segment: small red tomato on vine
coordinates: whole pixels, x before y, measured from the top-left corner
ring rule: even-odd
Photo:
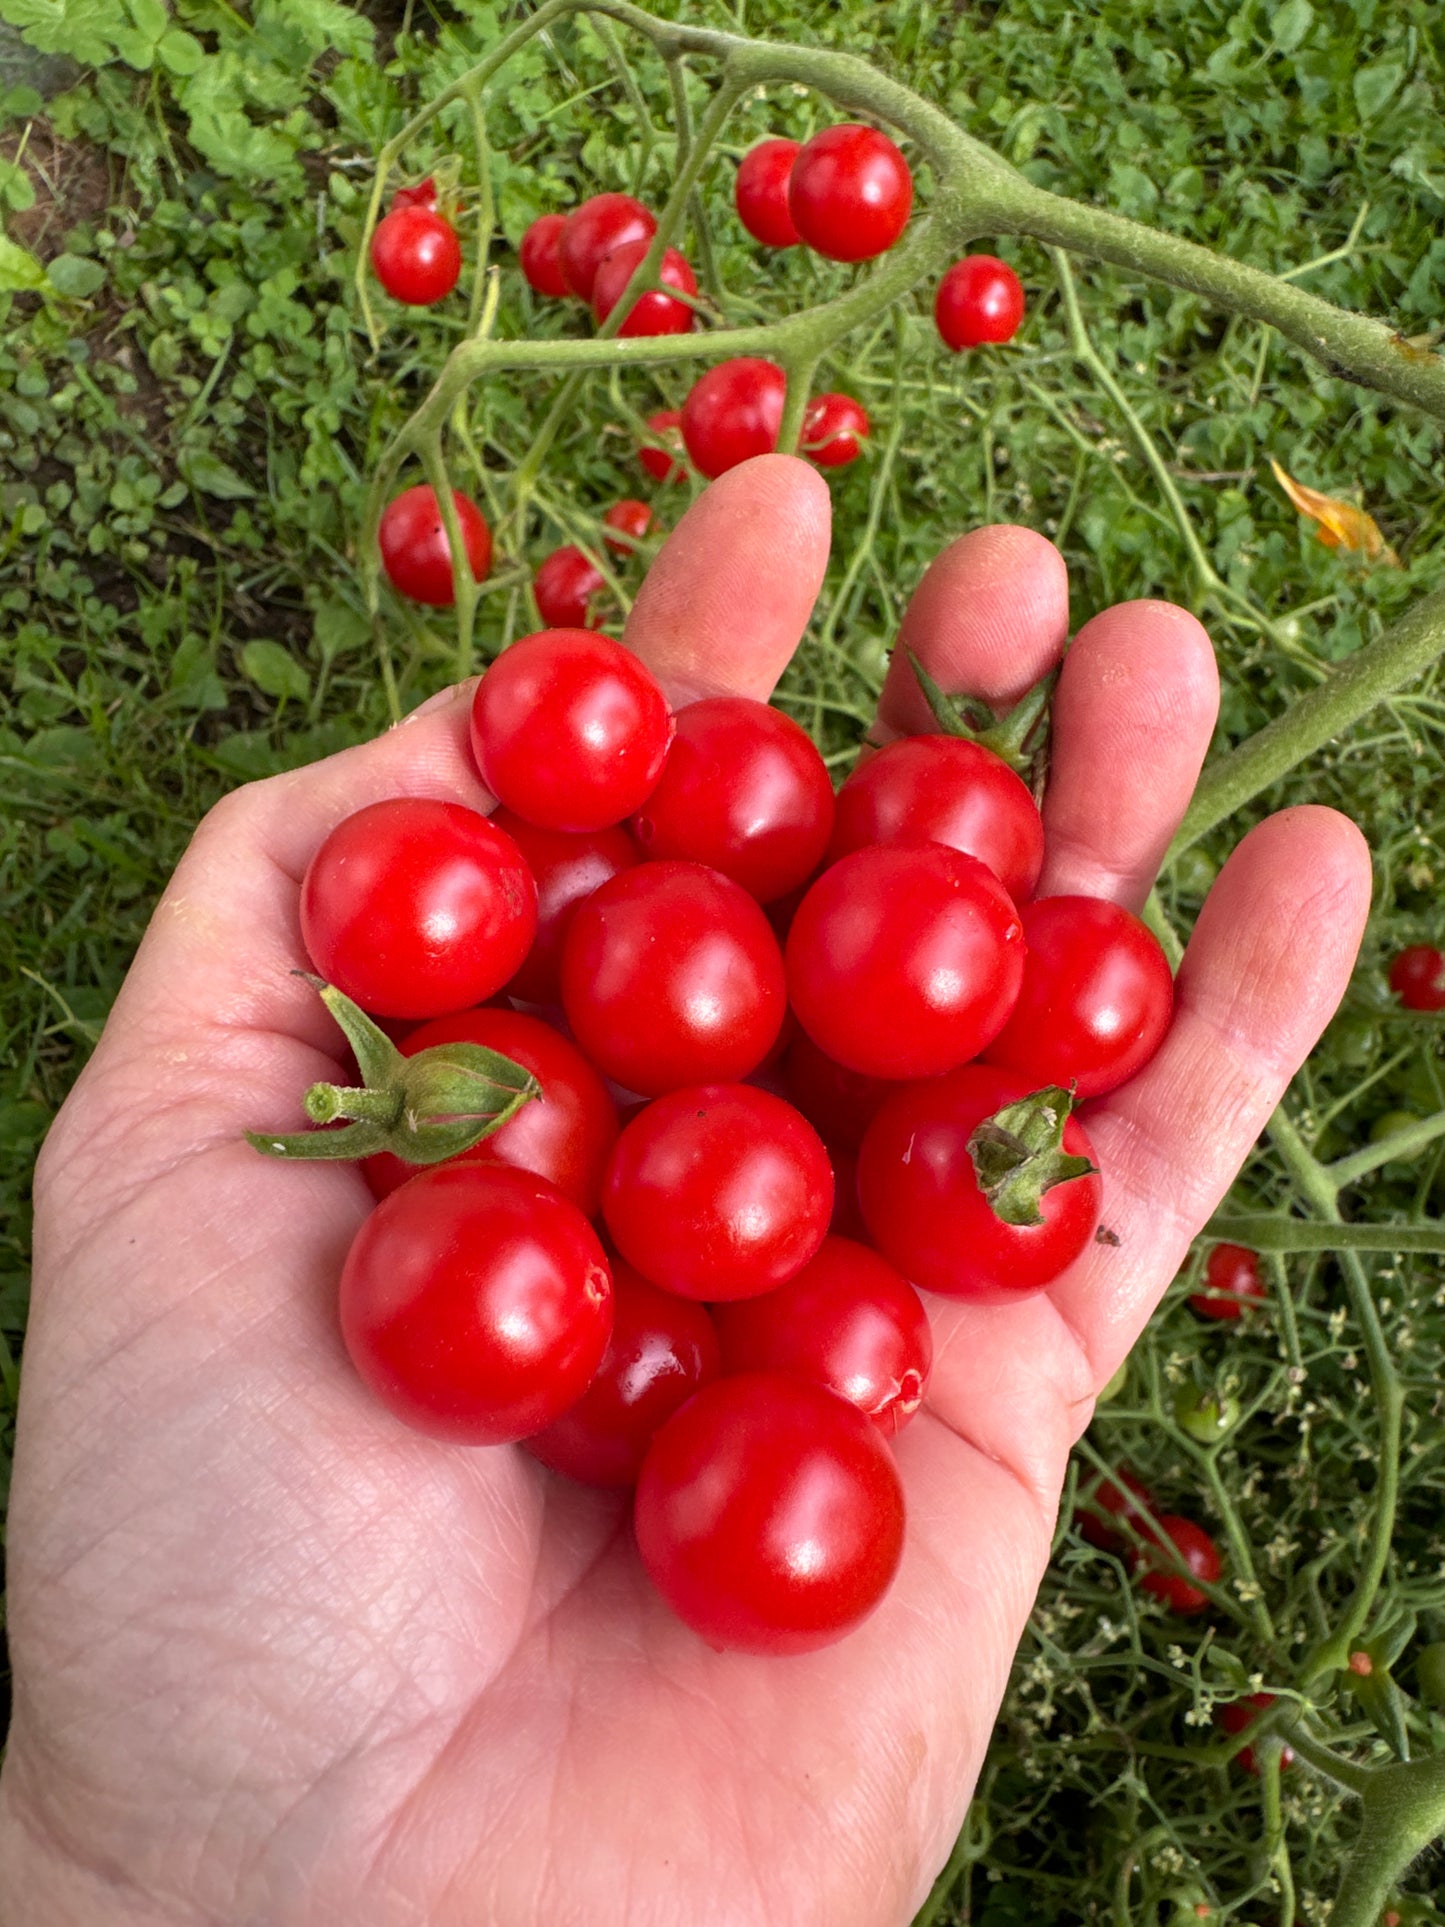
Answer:
[[[798,245],[800,237],[789,210],[788,189],[794,163],[802,147],[799,142],[778,138],[765,140],[752,148],[740,163],[735,183],[735,203],[740,220],[750,236],[767,246],[780,249]]]
[[[565,217],[558,212],[537,217],[526,230],[519,245],[519,258],[524,277],[535,292],[551,298],[565,297],[569,291],[562,273],[560,257],[560,240]]]
[[[384,569],[395,590],[409,599],[428,606],[450,607],[455,600],[451,553],[446,527],[434,490],[423,483],[405,491],[388,504],[379,522],[378,541]],[[469,567],[474,578],[481,581],[490,569],[492,544],[489,529],[478,507],[459,491],[452,492]]]
[[[1394,958],[1389,970],[1389,985],[1407,1009],[1434,1013],[1445,1009],[1445,957],[1439,949],[1428,945],[1415,945],[1407,948]]]
[[[636,296],[617,332],[620,339],[681,334],[691,331],[695,323],[695,310],[688,304],[655,288]],[[606,321],[620,300],[630,278],[647,253],[650,241],[638,240],[622,244],[609,252],[598,266],[593,284],[592,307],[594,318],[599,326]],[[697,291],[696,278],[688,262],[677,249],[666,247],[655,276],[663,285],[693,296]]]
[[[1144,1528],[1147,1542],[1133,1555],[1143,1589],[1178,1613],[1190,1614],[1204,1610],[1209,1603],[1207,1594],[1190,1581],[1198,1580],[1207,1585],[1217,1583],[1222,1573],[1222,1560],[1216,1543],[1202,1527],[1180,1515],[1162,1514]],[[1185,1567],[1182,1573],[1177,1569],[1175,1558]]]
[[[414,186],[398,188],[392,196],[391,211],[408,207],[435,207],[437,198],[436,184],[433,176],[428,176]]]
[[[559,258],[562,276],[569,291],[590,303],[598,268],[606,255],[627,242],[649,241],[656,230],[656,220],[649,210],[634,198],[617,192],[590,197],[565,217],[559,240]]]
[[[785,400],[786,380],[782,367],[757,357],[741,357],[718,364],[700,377],[688,395],[681,414],[682,432],[688,455],[702,474],[713,479],[751,457],[776,450]]]
[[[1277,1695],[1262,1692],[1249,1695],[1240,1700],[1226,1703],[1216,1710],[1218,1725],[1227,1733],[1234,1735],[1247,1731],[1267,1708],[1276,1703]],[[1254,1748],[1245,1744],[1234,1756],[1235,1762],[1246,1772],[1257,1775],[1259,1768]],[[1279,1752],[1280,1766],[1282,1770],[1292,1765],[1295,1759],[1294,1751],[1287,1745],[1281,1745]]]
[[[382,287],[396,299],[408,305],[432,305],[454,289],[461,272],[461,251],[458,235],[451,223],[432,206],[414,204],[396,207],[379,222],[371,238],[371,262]]]
[[[837,261],[856,262],[872,258],[892,247],[903,233],[911,210],[913,187],[909,166],[895,143],[880,131],[862,124],[845,123],[822,130],[805,143],[794,161],[788,189],[788,208],[800,239],[817,252]]]
[[[1188,1301],[1196,1315],[1215,1321],[1232,1322],[1240,1320],[1247,1306],[1261,1304],[1266,1296],[1257,1253],[1241,1246],[1225,1243],[1213,1247],[1206,1262],[1204,1288],[1191,1294]]]
[[[1013,269],[992,255],[967,256],[949,268],[939,284],[935,300],[935,318],[940,337],[955,352],[975,345],[1005,343],[1014,337],[1026,311],[1023,288]]]
[[[611,506],[601,518],[605,527],[615,532],[604,537],[605,546],[615,553],[625,556],[634,552],[637,545],[645,538],[652,523],[653,512],[646,503],[632,498],[625,498]]]
[[[649,475],[660,483],[682,479],[687,471],[682,458],[684,445],[681,430],[682,410],[666,409],[653,412],[646,418],[647,426],[654,439],[641,447],[638,452],[640,462]]]
[[[600,626],[601,616],[592,610],[593,601],[605,587],[604,579],[596,564],[575,546],[566,545],[550,553],[536,569],[533,585],[538,611],[543,622],[551,629],[592,628]]]
[[[1144,1531],[1144,1521],[1154,1510],[1154,1499],[1145,1484],[1127,1467],[1119,1467],[1110,1478],[1100,1481],[1077,1506],[1076,1514],[1079,1530],[1088,1543],[1103,1551],[1119,1553],[1127,1543],[1123,1534],[1115,1529],[1116,1522],[1125,1523],[1136,1532]]]
[[[843,393],[826,393],[811,400],[805,410],[801,443],[801,452],[820,467],[846,466],[857,459],[870,432],[869,417],[859,402]]]

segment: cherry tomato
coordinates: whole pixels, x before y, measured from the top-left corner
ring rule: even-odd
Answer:
[[[519,639],[494,660],[478,684],[471,713],[471,744],[482,779],[503,804],[539,827],[579,833],[619,823],[644,801],[659,778],[673,727],[665,697],[645,665],[623,645],[580,628],[562,626]]]
[[[857,459],[870,432],[869,418],[861,403],[842,393],[826,393],[811,400],[805,410],[800,451],[818,466],[831,467],[848,465]]]
[[[1103,1551],[1117,1553],[1123,1550],[1127,1542],[1123,1534],[1114,1529],[1114,1521],[1126,1522],[1136,1534],[1147,1530],[1145,1522],[1155,1509],[1153,1496],[1141,1480],[1127,1468],[1120,1467],[1110,1480],[1101,1481],[1077,1508],[1077,1521],[1082,1535],[1088,1543]]]
[[[1208,1255],[1205,1271],[1205,1289],[1191,1294],[1188,1301],[1192,1310],[1205,1319],[1233,1322],[1241,1319],[1246,1306],[1262,1304],[1266,1296],[1257,1254],[1241,1246],[1226,1243],[1215,1246]]]
[[[800,1031],[789,1046],[783,1062],[783,1082],[787,1096],[817,1130],[832,1152],[842,1147],[856,1152],[871,1121],[887,1095],[901,1087],[896,1083],[846,1069],[826,1056],[805,1032]]]
[[[657,787],[631,821],[633,833],[646,854],[655,858],[680,858],[706,864],[731,878],[765,904],[797,887],[813,873],[827,846],[833,819],[833,790],[825,763],[807,734],[789,717],[765,703],[741,697],[713,697],[687,705],[676,713],[674,737]]]
[[[652,1282],[683,1297],[719,1301],[760,1295],[787,1281],[815,1255],[826,1234],[833,1201],[833,1175],[822,1143],[804,1119],[780,1098],[753,1086],[719,1083],[676,1090],[656,1100],[625,1126],[615,1148],[605,1184],[603,1209],[608,1231],[622,1255]]]
[[[391,501],[383,512],[378,529],[378,542],[385,572],[398,593],[425,605],[440,607],[452,606],[455,599],[450,544],[435,493],[430,485],[412,486]],[[489,529],[477,506],[459,491],[452,492],[468,562],[474,579],[481,581],[490,569],[492,543]]]
[[[399,1046],[404,1056],[449,1043],[473,1043],[496,1051],[530,1071],[540,1082],[542,1095],[528,1101],[506,1125],[448,1162],[499,1163],[543,1176],[590,1218],[598,1211],[604,1175],[619,1130],[615,1107],[603,1081],[572,1044],[540,1019],[507,1009],[486,1007],[432,1020],[411,1032]],[[385,1197],[422,1169],[386,1151],[365,1159],[362,1168],[375,1197]]]
[[[647,472],[660,482],[683,479],[687,471],[682,459],[683,445],[681,432],[682,410],[667,409],[654,412],[646,418],[648,428],[656,439],[656,444],[644,444],[639,451],[639,460]]]
[[[1439,949],[1428,945],[1410,946],[1397,955],[1390,966],[1389,985],[1407,1009],[1435,1012],[1445,1009],[1445,957]]]
[[[975,742],[938,733],[901,738],[861,761],[839,790],[830,861],[872,844],[935,841],[963,851],[988,866],[1017,904],[1031,896],[1043,864],[1044,840],[1041,816],[1025,783],[1000,757]]]
[[[1057,1084],[1073,1088],[1081,1099],[1106,1093],[1129,1081],[1154,1055],[1167,1032],[1173,1008],[1173,983],[1165,953],[1143,922],[1113,902],[1082,896],[1058,896],[1027,903],[1021,911],[1027,955],[1019,997],[1007,1022],[984,1051],[986,1061],[1011,1069],[1034,1085]]]
[[[457,1163],[427,1168],[380,1203],[363,1223],[346,1257],[340,1284],[341,1331],[354,1365],[370,1389],[401,1422],[438,1438],[472,1446],[511,1442],[541,1429],[581,1396],[603,1357],[613,1317],[610,1275],[603,1248],[581,1211],[541,1178],[498,1164]]]
[[[1216,1718],[1221,1728],[1231,1735],[1245,1732],[1266,1709],[1276,1703],[1277,1696],[1262,1692],[1249,1695],[1240,1700],[1227,1703],[1217,1709]],[[1234,1761],[1245,1771],[1255,1775],[1260,1770],[1253,1746],[1245,1745],[1234,1756]],[[1280,1765],[1282,1770],[1293,1764],[1295,1756],[1290,1746],[1282,1745],[1280,1749]]]
[[[1189,1614],[1203,1610],[1209,1603],[1207,1595],[1176,1569],[1165,1544],[1166,1540],[1190,1576],[1207,1584],[1215,1584],[1221,1576],[1222,1562],[1218,1548],[1208,1533],[1194,1522],[1177,1515],[1160,1514],[1145,1531],[1150,1540],[1133,1555],[1143,1589],[1178,1613]]]
[[[638,1546],[648,1575],[674,1612],[713,1648],[772,1654],[808,1652],[831,1643],[860,1623],[884,1597],[902,1556],[904,1499],[892,1456],[876,1429],[854,1406],[813,1385],[771,1374],[746,1374],[706,1387],[659,1429],[639,1477],[634,1516]]]
[[[756,357],[742,357],[720,363],[704,373],[689,392],[681,414],[682,433],[689,457],[703,475],[713,479],[745,460],[776,448],[784,405],[786,380],[782,367]]]
[[[551,298],[565,297],[569,291],[562,273],[560,257],[560,241],[565,218],[560,212],[540,216],[530,224],[522,238],[519,248],[520,263],[524,277],[535,292]]]
[[[535,573],[533,586],[539,614],[551,630],[566,630],[598,627],[600,615],[589,621],[592,600],[604,589],[604,578],[596,565],[578,548],[568,545],[551,552],[542,562]]]
[[[652,861],[612,878],[576,909],[564,940],[561,971],[562,1000],[570,1028],[586,1055],[623,1089],[654,1096],[686,1085],[740,1080],[756,1069],[771,1050],[783,1022],[786,994],[781,954],[762,910],[736,883],[703,865]]]
[[[834,1170],[834,1206],[829,1227],[830,1235],[851,1240],[857,1243],[867,1244],[869,1235],[861,1213],[858,1197],[856,1154],[850,1150],[829,1146],[829,1154]]]
[[[946,345],[954,351],[986,343],[1002,343],[1013,339],[1023,319],[1026,304],[1022,286],[1013,269],[993,256],[967,256],[951,266],[942,278],[935,297],[935,318],[938,331]]]
[[[739,1302],[720,1305],[713,1311],[726,1375],[755,1371],[778,1372],[819,1385],[858,1407],[888,1438],[896,1434],[914,1414],[923,1400],[932,1361],[932,1334],[918,1294],[886,1261],[862,1244],[830,1235],[803,1269],[776,1290]]]
[[[688,304],[653,288],[636,297],[617,332],[619,339],[690,333],[695,323],[695,310]],[[607,254],[597,268],[592,291],[592,311],[599,327],[611,314],[632,275],[648,251],[650,241],[641,239],[621,244]],[[678,250],[667,246],[655,276],[664,285],[695,296],[698,282],[689,264]]]
[[[634,1486],[652,1436],[674,1411],[719,1375],[719,1345],[712,1319],[702,1305],[655,1288],[622,1260],[612,1261],[614,1319],[611,1337],[595,1377],[578,1402],[525,1443],[524,1449],[550,1469],[587,1484],[610,1487]]]
[[[875,1077],[899,1079],[930,1076],[972,1059],[1001,1029],[1016,1001],[1025,962],[1020,916],[993,874],[972,857],[934,842],[886,846],[854,851],[826,870],[805,895],[789,931],[786,954],[789,995],[802,1029],[837,1063]]]
[[[800,238],[788,206],[788,190],[793,166],[801,147],[797,141],[779,138],[761,141],[750,150],[740,163],[735,183],[735,203],[740,220],[749,234],[765,245],[780,249],[798,245]]]
[[[971,1064],[946,1075],[904,1087],[885,1100],[866,1131],[859,1154],[858,1183],[863,1216],[878,1250],[916,1285],[958,1297],[1012,1298],[1050,1283],[1072,1264],[1087,1246],[1098,1224],[1102,1187],[1097,1172],[1068,1179],[1042,1193],[1040,1223],[1017,1225],[1002,1221],[979,1188],[967,1143],[977,1127],[1004,1107],[1025,1098],[1031,1088],[1013,1074]],[[1063,1149],[1067,1155],[1091,1157],[1091,1146],[1076,1117],[1071,1115],[1064,1126]]]
[[[534,1004],[554,1005],[560,1002],[560,965],[563,940],[577,905],[613,876],[638,864],[641,854],[625,829],[615,826],[577,834],[540,829],[501,806],[489,820],[513,839],[524,857],[536,883],[538,905],[536,934],[526,960],[505,987],[509,995]]]
[[[649,210],[633,198],[622,193],[604,193],[585,200],[565,218],[559,242],[559,256],[562,276],[569,291],[590,303],[597,271],[605,256],[628,241],[649,241],[656,230],[656,220]]]
[[[457,804],[403,796],[374,803],[346,818],[330,832],[312,859],[302,881],[300,911],[302,940],[318,973],[365,1009],[384,1016],[420,1019],[466,1010],[492,996],[512,976],[529,949],[536,925],[536,891],[517,845],[480,814]]]
[[[625,556],[634,552],[636,546],[646,535],[652,523],[652,509],[645,503],[632,498],[625,498],[612,505],[602,517],[604,526],[617,532],[603,537],[606,546],[614,552]]]
[[[398,188],[392,196],[391,210],[413,206],[434,207],[437,199],[435,180],[432,176],[428,176],[415,186]]]
[[[371,262],[378,279],[389,294],[407,305],[431,305],[448,295],[457,283],[461,268],[461,251],[458,235],[451,223],[432,206],[412,204],[393,208],[376,226],[371,241]]]
[[[793,165],[788,192],[789,211],[800,239],[815,251],[837,261],[856,262],[875,257],[892,247],[903,233],[911,210],[913,187],[909,166],[895,143],[875,128],[846,122],[823,130],[804,144]]]

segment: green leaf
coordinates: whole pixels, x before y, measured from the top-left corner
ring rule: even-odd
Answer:
[[[1405,67],[1399,62],[1383,62],[1362,69],[1355,74],[1353,81],[1354,99],[1362,120],[1368,121],[1380,112],[1397,91],[1404,77]]]
[[[219,500],[240,500],[255,497],[256,491],[232,467],[207,450],[193,447],[182,451],[177,462],[180,473],[196,489]]]
[[[1286,0],[1285,4],[1277,8],[1270,18],[1270,28],[1276,46],[1285,52],[1293,52],[1302,44],[1314,21],[1314,9],[1309,0]]]
[[[178,76],[188,76],[197,72],[206,57],[205,50],[200,41],[183,29],[170,27],[157,44],[157,56],[168,71]]]
[[[4,235],[0,235],[0,293],[32,291],[45,287],[46,270],[34,255]]]
[[[101,263],[87,257],[64,252],[52,260],[46,270],[50,286],[63,297],[83,299],[95,293],[107,280],[107,271]]]
[[[324,658],[329,661],[342,654],[367,646],[371,637],[370,627],[364,616],[338,597],[332,597],[318,603],[315,608],[313,633],[316,644]]]
[[[242,672],[264,693],[278,699],[287,697],[303,702],[309,696],[311,685],[309,673],[281,644],[267,640],[252,640],[241,649],[239,659]]]
[[[20,28],[26,43],[44,53],[65,55],[85,64],[99,66],[114,60],[116,35],[126,27],[126,17],[118,0],[4,0],[3,17],[9,25]]]
[[[169,14],[162,0],[128,0],[128,7],[136,28],[153,45],[159,42],[169,25]]]

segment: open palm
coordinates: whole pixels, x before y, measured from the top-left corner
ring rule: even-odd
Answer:
[[[232,795],[204,821],[162,901],[100,1045],[51,1133],[38,1182],[37,1263],[9,1536],[16,1712],[0,1814],[0,1913],[52,1927],[203,1921],[274,1927],[566,1927],[586,1921],[651,1927],[895,1927],[915,1909],[955,1836],[1045,1561],[1068,1448],[1344,988],[1368,903],[1368,859],[1354,828],[1325,810],[1286,811],[1247,836],[1215,886],[1179,975],[1176,1019],[1162,1052],[1126,1090],[1086,1108],[1111,1230],[1054,1288],[1007,1309],[932,1300],[937,1359],[928,1403],[897,1444],[909,1510],[908,1546],[895,1588],[865,1627],[829,1651],[787,1660],[715,1654],[669,1615],[640,1574],[623,1501],[554,1480],[517,1448],[460,1450],[405,1432],[371,1400],[347,1366],[334,1312],[341,1259],[371,1200],[354,1168],[269,1164],[240,1142],[243,1127],[297,1128],[303,1088],[336,1072],[337,1033],[299,979],[298,880],[325,832],[364,803],[403,792],[479,803],[462,690],[369,745]],[[1190,793],[1213,726],[1218,689],[1208,639],[1187,613],[1148,601],[1099,615],[1074,640],[1057,691],[1044,892],[1080,891],[1139,905]],[[827,559],[827,489],[803,463],[763,456],[714,483],[670,539],[639,596],[627,636],[678,703],[721,690],[766,697],[803,631]],[[904,637],[944,686],[1007,704],[1058,658],[1068,629],[1064,564],[1047,541],[1019,528],[983,528],[947,548],[915,594]],[[929,726],[900,651],[883,697],[881,734]]]

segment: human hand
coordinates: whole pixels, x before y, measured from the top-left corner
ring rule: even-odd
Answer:
[[[1247,836],[1214,885],[1179,974],[1174,1025],[1158,1057],[1126,1088],[1083,1109],[1105,1176],[1104,1217],[1118,1244],[1094,1246],[1055,1286],[1007,1308],[931,1299],[937,1357],[928,1402],[896,1444],[910,1515],[902,1570],[877,1614],[837,1646],[790,1660],[715,1653],[672,1617],[642,1576],[620,1497],[558,1482],[518,1448],[460,1450],[402,1430],[363,1389],[341,1348],[334,1299],[343,1256],[372,1200],[354,1167],[264,1161],[240,1139],[245,1127],[286,1127],[309,1083],[338,1076],[337,1035],[299,966],[298,881],[327,830],[365,803],[403,792],[480,803],[461,689],[372,744],[233,794],[205,819],[161,902],[100,1044],[50,1133],[37,1178],[37,1247],[9,1537],[15,1720],[0,1790],[0,1913],[47,1927],[253,1922],[272,1927],[559,1927],[600,1919],[640,1927],[897,1927],[916,1909],[957,1833],[1046,1558],[1069,1447],[1344,990],[1367,911],[1370,864],[1357,830],[1324,809],[1287,810]],[[1216,717],[1215,663],[1202,628],[1178,608],[1141,601],[1095,617],[1073,642],[1056,693],[1043,894],[1083,891],[1139,907],[1192,790]],[[804,463],[769,455],[727,473],[682,519],[640,592],[627,635],[677,703],[723,691],[766,697],[799,640],[827,561],[828,489]],[[1050,543],[1021,528],[984,528],[952,544],[913,597],[903,637],[945,688],[1008,704],[1056,661],[1067,633],[1066,569]],[[901,650],[883,692],[881,734],[930,727]]]

